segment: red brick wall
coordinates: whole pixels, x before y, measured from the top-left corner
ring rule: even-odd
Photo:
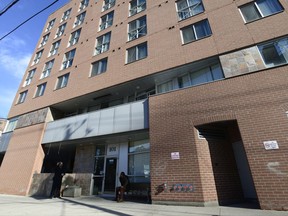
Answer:
[[[287,139],[288,119],[286,115],[288,94],[286,86],[288,79],[286,74],[288,66],[284,66],[247,75],[185,89],[151,97],[149,102],[150,110],[151,165],[152,187],[163,182],[193,183],[196,191],[192,193],[163,193],[157,196],[153,195],[153,200],[181,200],[185,202],[195,202],[200,201],[204,202],[215,200],[216,187],[212,179],[212,170],[207,145],[204,149],[200,147],[201,143],[194,135],[194,126],[215,122],[230,120],[237,120],[240,132],[249,163],[261,208],[266,209],[287,209],[288,182],[287,177],[288,169],[287,152],[288,148]],[[265,150],[263,142],[268,140],[278,140],[279,150]],[[170,152],[180,152],[180,160],[171,160]],[[207,194],[205,188],[210,183],[211,195]],[[239,139],[239,135],[231,138],[231,143]],[[204,165],[205,160],[209,161]]]

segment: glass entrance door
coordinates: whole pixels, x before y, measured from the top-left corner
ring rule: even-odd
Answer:
[[[117,158],[106,158],[106,162],[105,177],[104,192],[115,192],[116,177],[117,165]]]

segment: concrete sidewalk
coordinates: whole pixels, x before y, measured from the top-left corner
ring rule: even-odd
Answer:
[[[189,216],[265,216],[287,216],[288,212],[280,211],[269,211],[249,208],[229,207],[201,207],[179,206],[170,206],[138,203],[125,201],[127,202],[120,203],[99,197],[92,196],[90,197],[70,198],[54,199],[45,199],[19,196],[9,195],[0,195],[0,216],[80,216],[124,216]]]

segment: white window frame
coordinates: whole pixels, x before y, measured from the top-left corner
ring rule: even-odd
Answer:
[[[19,94],[19,97],[17,103],[18,104],[24,103],[25,100],[28,92],[28,90],[24,91]]]
[[[11,120],[10,118],[6,124],[5,131],[4,129],[5,133],[14,131],[15,127],[16,128],[18,121],[18,117],[12,119]]]
[[[131,0],[129,3],[129,16],[132,16],[141,12],[145,10],[146,10],[146,0]],[[135,4],[135,6],[132,6],[132,4]]]
[[[50,51],[48,55],[48,57],[52,56],[56,54],[57,54],[58,50],[60,46],[61,40],[57,40],[59,41],[54,42],[51,47]]]
[[[45,63],[40,79],[42,79],[48,77],[50,75],[52,68],[54,64],[54,59],[51,60]]]
[[[45,83],[47,82],[43,83],[37,86],[36,90],[35,97],[38,97],[43,96],[46,88],[46,84],[48,83]]]
[[[114,11],[112,11],[108,13],[101,17],[100,20],[99,31],[101,31],[108,28],[109,27],[113,25]]]
[[[274,4],[277,1],[279,7],[281,7],[281,10],[267,14],[265,15],[261,9],[258,4],[259,0],[257,0],[243,5],[239,7],[239,10],[242,17],[245,23],[253,22],[254,21],[264,18],[268,16],[282,12],[284,9],[279,0],[267,0],[265,1],[272,3],[269,1],[275,1]],[[252,7],[256,10],[255,11],[259,17],[251,20],[246,20],[245,16],[242,10],[241,9],[248,6]]]
[[[176,5],[178,16],[179,21],[183,20],[196,15],[204,12],[205,10],[203,5],[202,0],[196,0],[196,1],[192,3],[188,0],[178,0],[177,2],[176,0]],[[181,9],[179,9],[179,4],[181,3],[186,3],[186,7]],[[198,11],[194,9],[200,8],[198,7],[202,8]]]
[[[128,41],[134,40],[146,35],[147,33],[147,23],[146,16],[142,16],[144,17],[141,17],[128,23]],[[131,26],[134,25],[137,27],[135,29],[131,29]],[[140,26],[140,25],[145,19],[145,24]]]
[[[104,0],[103,3],[102,11],[105,11],[113,7],[114,5],[115,7],[116,0]]]
[[[56,32],[55,38],[57,38],[63,35],[66,27],[67,23],[66,23],[62,24],[62,25],[58,27],[57,34]]]
[[[42,37],[42,40],[39,46],[39,47],[43,47],[47,42],[49,38],[50,34],[50,33],[47,34]]]
[[[182,43],[185,44],[199,40],[203,38],[204,38],[208,37],[212,35],[212,32],[208,19],[205,19],[203,20],[188,26],[182,28],[181,31]],[[206,25],[208,31],[206,35],[203,36],[198,33],[201,33],[197,31],[197,26],[203,25],[202,24]],[[189,32],[185,30],[187,29],[188,31],[189,29],[193,31],[192,32],[194,37],[195,38],[189,41],[185,41],[184,38],[184,33],[188,34],[186,33]]]
[[[101,37],[97,37],[96,42],[95,55],[96,55],[100,54],[109,50],[111,37],[111,32],[109,32],[105,34],[100,36]]]
[[[70,73],[66,73],[68,74],[65,74],[61,76],[58,77],[57,81],[56,90],[59,89],[66,87],[68,84],[69,77]]]
[[[63,22],[67,20],[70,16],[71,14],[72,8],[71,8],[67,10],[63,13],[62,19],[61,17],[61,22]]]
[[[36,68],[33,69],[29,71],[28,72],[27,76],[24,82],[23,87],[30,85],[31,82],[36,71]]]
[[[39,51],[35,54],[35,56],[33,62],[32,66],[33,65],[38,64],[43,54],[43,49]]]
[[[90,77],[93,77],[103,73],[107,71],[108,62],[108,58],[107,57],[102,59],[101,59],[92,63],[91,66],[91,72]]]
[[[53,27],[56,21],[56,18],[55,18],[50,21],[49,22],[46,29],[46,32],[51,30]]]
[[[76,15],[74,26],[73,25],[74,28],[80,25],[84,22],[86,14],[86,11],[83,12],[77,16]]]
[[[126,63],[128,64],[145,58],[148,56],[148,46],[147,42],[146,42],[139,44],[135,46],[131,47],[130,48],[126,50]],[[142,46],[145,47],[146,53],[146,55],[142,57],[143,56],[140,56],[141,53],[139,51],[141,47],[142,49]],[[131,52],[135,52],[135,59],[129,60],[129,53]]]
[[[81,32],[81,28],[80,28],[75,31],[71,33],[70,39],[68,43],[68,47],[71,46],[76,45],[74,44],[78,43],[80,36]]]
[[[83,0],[80,2],[79,11],[80,11],[85,9],[89,4],[89,0]]]
[[[74,49],[70,51],[66,53],[65,52],[64,58],[62,64],[62,70],[63,70],[72,66],[76,51],[76,49]]]

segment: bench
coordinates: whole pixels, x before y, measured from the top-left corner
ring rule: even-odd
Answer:
[[[140,200],[144,200],[148,203],[151,203],[151,190],[150,183],[129,183],[128,189],[126,192],[126,197],[131,200],[136,200],[134,199]]]

